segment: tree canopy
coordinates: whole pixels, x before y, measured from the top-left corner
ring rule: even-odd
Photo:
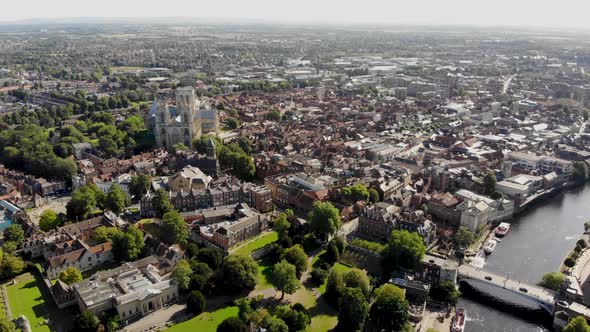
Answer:
[[[342,331],[363,331],[364,324],[369,312],[369,304],[365,296],[361,290],[357,288],[344,287],[340,300],[338,320],[338,324],[337,328]]]
[[[110,189],[106,197],[105,203],[105,207],[117,215],[120,215],[125,209],[125,208],[131,204],[130,199],[125,191],[123,191],[119,185],[113,184]]]
[[[236,317],[230,317],[221,322],[216,331],[219,332],[248,332],[248,329],[246,325],[240,318]]]
[[[589,326],[587,321],[586,320],[583,316],[579,316],[570,320],[566,326],[562,329],[562,332],[590,332],[590,326]]]
[[[440,281],[433,284],[430,291],[429,295],[433,300],[451,305],[456,305],[459,299],[461,294],[453,282],[449,281]]]
[[[341,226],[341,220],[339,211],[329,202],[316,202],[314,205],[309,217],[311,227],[314,232],[318,237],[322,239],[326,239],[330,235],[334,234]]]
[[[466,247],[470,246],[475,240],[475,234],[465,227],[461,225],[458,229],[453,236],[453,242],[457,245],[459,246]]]
[[[149,191],[151,185],[150,176],[143,174],[139,175],[136,175],[131,178],[129,189],[131,195],[137,198],[141,198],[143,196]]]
[[[564,278],[565,277],[563,273],[557,272],[549,272],[551,273],[546,273],[542,278],[541,282],[539,282],[539,285],[555,291],[558,291],[561,285]]]
[[[236,255],[229,255],[224,261],[221,267],[224,287],[231,292],[240,292],[244,290],[252,290],[256,284],[258,273],[258,267],[256,262],[250,256]]]
[[[39,222],[39,226],[42,231],[46,232],[50,230],[54,229],[58,226],[60,222],[59,218],[57,214],[54,210],[50,209],[47,209],[41,213]]]
[[[176,282],[180,291],[186,291],[190,289],[191,283],[191,278],[193,272],[190,265],[188,261],[184,260],[177,261],[177,263],[172,272],[172,277]]]
[[[199,315],[200,314],[204,311],[206,304],[206,300],[202,293],[197,290],[193,290],[195,291],[190,292],[188,296],[187,297],[187,309],[192,313],[195,315]]]
[[[271,282],[276,289],[282,292],[281,300],[283,298],[285,293],[291,294],[295,293],[296,290],[300,288],[300,283],[297,277],[296,273],[296,269],[294,265],[290,264],[285,260],[283,260],[275,264],[272,273],[271,278]]]
[[[189,235],[189,229],[181,214],[176,211],[172,211],[165,214],[162,219],[163,223],[162,224],[161,240],[168,244],[173,244],[178,243],[182,245],[186,245]]]
[[[370,293],[370,283],[369,278],[365,272],[357,268],[353,268],[345,273],[343,277],[345,287],[353,288],[357,288],[361,290],[366,297],[368,297]]]
[[[59,279],[69,285],[82,280],[83,279],[82,274],[79,269],[78,269],[74,267],[69,267],[65,270],[59,273]]]
[[[283,252],[282,257],[284,259],[289,263],[295,266],[296,270],[297,278],[301,277],[302,273],[306,271],[308,266],[308,257],[301,245],[297,244],[289,248]]]
[[[380,330],[391,331],[401,331],[408,321],[409,317],[409,304],[405,297],[403,290],[391,284],[385,284],[375,290],[375,299],[370,309],[370,315],[371,319]]]
[[[352,202],[361,201],[368,201],[370,197],[370,193],[365,185],[359,183],[342,189],[342,194],[345,200]]]
[[[117,260],[122,261],[133,261],[140,257],[141,254],[144,247],[143,232],[134,226],[129,226],[125,232],[119,231],[112,237],[113,246],[112,250],[114,255]]]
[[[173,211],[174,209],[170,201],[169,195],[166,191],[162,189],[155,190],[154,196],[152,200],[152,205],[157,216],[161,217],[167,213]]]
[[[7,241],[13,242],[19,245],[23,242],[24,238],[24,231],[20,224],[13,224],[9,226],[4,230],[4,240]]]
[[[386,267],[414,269],[422,259],[426,251],[426,248],[421,237],[418,233],[405,230],[394,230],[389,239],[387,248],[384,255],[384,266]]]

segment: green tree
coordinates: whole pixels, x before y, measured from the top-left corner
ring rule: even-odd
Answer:
[[[369,194],[369,200],[371,203],[375,203],[380,202],[381,199],[380,198],[379,192],[373,188],[372,188],[368,190]]]
[[[161,217],[165,214],[174,210],[174,209],[170,201],[169,195],[166,191],[162,189],[158,189],[154,194],[152,201],[152,205],[157,216]]]
[[[561,285],[563,280],[565,277],[563,273],[557,272],[549,272],[551,273],[546,273],[542,278],[542,279],[539,283],[540,286],[556,291],[558,291]]]
[[[144,246],[143,232],[134,226],[129,226],[125,232],[120,232],[116,233],[112,240],[112,250],[115,257],[118,261],[133,261],[139,258]]]
[[[59,224],[59,219],[57,213],[53,210],[51,209],[47,209],[41,213],[39,222],[39,226],[42,231],[46,232],[50,230],[55,229]]]
[[[454,283],[450,281],[440,281],[433,284],[430,291],[429,295],[433,300],[451,305],[455,305],[458,301],[461,294]]]
[[[495,176],[494,173],[488,173],[484,175],[483,180],[483,186],[486,194],[488,195],[492,194],[495,190],[496,183],[497,181]]]
[[[298,278],[300,278],[303,272],[307,271],[308,265],[308,257],[301,245],[297,244],[289,248],[282,253],[282,258],[286,260],[289,263],[294,265],[296,269],[296,273]]]
[[[202,293],[199,291],[195,290],[191,292],[190,292],[187,298],[187,309],[192,313],[195,315],[199,315],[200,314],[204,311],[206,304],[206,300]]]
[[[356,184],[351,186],[343,188],[342,190],[342,194],[345,200],[352,202],[361,201],[368,201],[370,197],[370,194],[367,188],[367,187],[362,184]]]
[[[205,263],[212,269],[217,269],[222,263],[223,255],[221,251],[217,249],[211,248],[204,248],[198,251],[197,258],[198,260]]]
[[[383,331],[401,331],[402,329],[407,323],[409,319],[409,304],[402,289],[390,284],[386,284],[375,290],[375,299],[370,309],[370,315],[371,319],[378,328]]]
[[[286,236],[289,229],[291,225],[287,218],[287,216],[285,213],[281,213],[274,219],[273,224],[273,228],[278,234],[280,239]]]
[[[18,224],[13,224],[9,226],[4,230],[4,240],[13,242],[19,245],[23,242],[24,238],[24,231],[22,227]]]
[[[240,318],[236,317],[230,317],[221,322],[216,331],[219,332],[248,332],[248,329],[246,325]]]
[[[75,326],[77,331],[96,332],[100,321],[97,316],[90,311],[84,309],[75,319]]]
[[[258,267],[256,262],[249,256],[236,255],[234,256],[228,256],[222,264],[221,271],[224,285],[227,290],[231,292],[240,292],[244,290],[252,290],[256,284],[258,273]]]
[[[338,324],[337,328],[342,331],[363,331],[363,327],[366,319],[369,313],[369,305],[365,296],[360,289],[344,287],[340,300],[338,320]]]
[[[126,192],[122,190],[120,186],[114,183],[109,190],[106,199],[105,203],[105,207],[117,215],[120,215],[125,209],[125,207],[129,206],[131,202]]]
[[[368,297],[370,293],[370,283],[369,278],[365,272],[357,268],[353,268],[345,273],[343,277],[345,287],[352,288],[357,288],[361,290],[366,297]]]
[[[236,129],[240,124],[239,120],[235,118],[228,118],[226,121],[228,128],[232,129]]]
[[[72,195],[72,199],[66,204],[67,214],[70,219],[79,221],[86,220],[94,211],[97,205],[97,195],[95,191],[89,186],[84,186],[75,191]]]
[[[590,326],[589,326],[587,321],[586,320],[583,316],[579,316],[570,320],[566,326],[562,329],[562,332],[590,332]]]
[[[342,273],[333,268],[332,267],[329,274],[326,286],[325,296],[329,303],[334,306],[337,306],[339,300],[343,289],[344,289],[344,283]]]
[[[93,242],[98,244],[103,243],[110,241],[117,235],[121,233],[122,233],[122,231],[115,227],[98,226],[100,227],[96,228],[92,237]]]
[[[69,285],[70,285],[77,282],[82,280],[83,278],[81,272],[77,268],[73,267],[69,267],[65,270],[59,273],[59,279]]]
[[[326,240],[328,236],[332,235],[340,228],[341,224],[340,214],[338,210],[329,202],[315,202],[309,217],[311,227],[317,237],[323,240]]]
[[[285,293],[291,294],[295,293],[296,290],[300,288],[300,283],[297,277],[296,273],[296,269],[294,265],[290,264],[285,260],[283,260],[280,262],[275,264],[272,273],[271,278],[271,282],[276,289],[282,292],[281,300],[283,299]]]
[[[277,317],[276,317],[271,316],[266,319],[265,324],[267,327],[268,332],[289,332],[289,329],[286,323],[281,319]]]
[[[151,185],[150,176],[142,174],[140,175],[132,176],[130,184],[129,189],[131,195],[137,198],[142,198],[149,190]]]
[[[161,240],[168,244],[173,244],[178,243],[182,245],[186,245],[188,240],[189,234],[189,229],[181,214],[176,211],[172,211],[165,214],[162,219],[163,223],[162,224]]]
[[[397,268],[401,267],[413,270],[422,259],[426,251],[426,248],[421,237],[418,233],[405,230],[394,230],[389,239],[387,248],[384,257],[384,266],[387,270],[392,267]]]
[[[256,169],[253,158],[245,154],[239,154],[235,160],[234,171],[235,169],[236,174],[240,179],[245,180],[249,180],[253,178],[256,173]]]
[[[0,267],[0,278],[11,278],[15,276],[20,274],[25,268],[25,264],[22,258],[13,255],[8,253],[4,253],[2,261]]]
[[[474,243],[475,239],[475,234],[465,227],[461,226],[453,236],[453,242],[458,246],[467,247]]]
[[[180,291],[185,291],[189,290],[191,283],[192,270],[190,264],[185,259],[178,261],[172,272],[172,277],[176,282]]]

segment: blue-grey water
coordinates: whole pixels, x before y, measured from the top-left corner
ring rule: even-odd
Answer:
[[[511,278],[534,284],[540,280],[544,273],[557,270],[567,253],[572,250],[577,240],[583,231],[583,226],[586,221],[590,221],[590,185],[586,187],[568,191],[538,203],[513,220],[510,232],[496,248],[493,254],[488,257],[484,269],[498,274],[507,275]],[[498,310],[482,304],[472,298],[461,298],[459,305],[467,310],[468,318],[465,331],[469,332],[490,331],[549,331],[543,324],[523,319],[509,313]]]

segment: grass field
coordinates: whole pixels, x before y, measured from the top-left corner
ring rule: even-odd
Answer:
[[[233,251],[232,254],[237,255],[248,255],[254,251],[263,247],[268,244],[269,244],[278,240],[278,235],[275,231],[268,233],[257,238],[240,246]]]
[[[352,268],[346,265],[340,263],[336,263],[333,267],[336,271],[343,273],[348,271],[352,269]],[[318,292],[323,295],[325,293],[326,289],[327,281],[328,280],[327,277],[323,284],[319,287],[318,288]]]
[[[48,317],[48,311],[42,293],[38,287],[36,279],[31,276],[28,278],[21,280],[16,284],[7,286],[8,299],[12,315],[15,318],[21,315],[25,315],[29,320],[31,327],[34,332],[50,332],[49,326],[45,325],[45,321]]]
[[[237,307],[233,306],[211,312],[207,312],[200,314],[200,315],[189,320],[173,326],[165,331],[174,332],[194,331],[203,332],[215,332],[218,326],[221,322],[227,318],[237,316],[239,311]]]
[[[258,281],[256,286],[256,290],[261,290],[268,289],[273,287],[271,283],[270,282],[270,278],[273,266],[272,261],[271,263],[268,259],[266,260],[262,260],[258,262]]]
[[[311,325],[304,332],[326,332],[331,330],[337,326],[338,320],[336,316],[324,315],[318,315],[313,317],[311,321]]]
[[[137,222],[137,226],[142,229],[146,232],[151,234],[152,235],[157,238],[160,238],[161,228],[160,230],[160,225],[155,222],[155,220],[150,218],[151,219],[143,219]]]

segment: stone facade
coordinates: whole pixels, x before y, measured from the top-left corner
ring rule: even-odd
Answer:
[[[153,130],[155,135],[157,145],[170,151],[175,144],[180,143],[190,147],[193,138],[200,136],[204,132],[217,132],[218,124],[216,109],[211,109],[201,100],[196,97],[193,87],[183,87],[176,90],[176,106],[169,104],[165,97],[159,96],[154,103],[150,112],[150,126]],[[203,118],[204,120],[204,128],[203,127]]]

